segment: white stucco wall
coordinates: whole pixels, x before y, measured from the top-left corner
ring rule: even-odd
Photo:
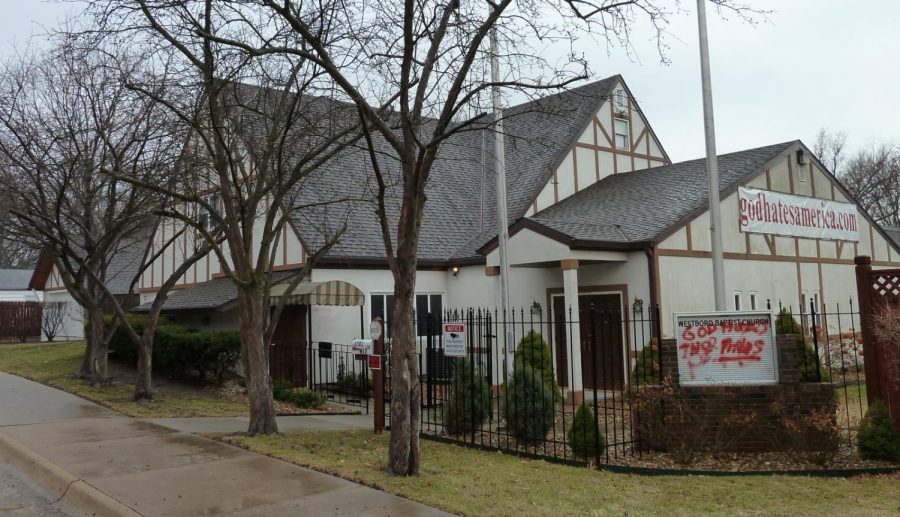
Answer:
[[[66,303],[67,312],[65,321],[55,340],[78,340],[84,338],[83,315],[81,307],[66,290],[56,290],[54,291],[48,291],[44,293],[44,299],[48,302],[61,302]],[[46,340],[46,336],[42,336],[42,340]]]

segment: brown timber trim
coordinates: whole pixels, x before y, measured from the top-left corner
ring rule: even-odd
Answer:
[[[500,274],[500,267],[498,266],[485,266],[485,276],[491,277],[494,276],[499,276]]]
[[[553,171],[552,177],[554,196],[554,204],[559,202],[558,185],[558,168]]]
[[[576,259],[564,259],[560,261],[560,269],[564,271],[568,270],[579,269],[579,261]]]
[[[688,223],[685,227],[686,231],[686,235],[687,247],[688,251],[693,251],[692,238],[692,227],[691,223]]]
[[[574,191],[576,194],[579,190],[578,177],[577,154],[577,146],[573,145],[571,149],[573,166],[573,171]]]
[[[576,142],[575,147],[590,149],[597,151],[603,151],[629,156],[633,158],[640,158],[661,163],[659,164],[666,165],[664,159],[647,154],[618,149],[614,147],[597,146],[581,142]]]
[[[629,97],[628,101],[628,114],[627,118],[628,124],[628,132],[630,156],[631,166],[630,171],[635,171],[635,145],[633,133],[633,122],[632,117],[631,102]]]
[[[842,255],[844,243],[844,241],[837,241],[836,250],[836,259],[840,259]]]
[[[818,308],[817,309],[824,313],[825,293],[824,284],[823,279],[822,266],[821,262],[817,264],[818,274],[819,287],[820,297],[820,302],[823,306]]]
[[[766,169],[765,173],[766,181],[766,189],[771,191],[772,190],[771,181],[771,173],[770,169]]]
[[[630,321],[628,309],[629,298],[628,289],[628,284],[613,284],[605,285],[578,286],[578,294],[607,293],[619,293],[621,301],[622,321],[625,331],[623,346],[627,353],[630,340]],[[552,301],[553,297],[564,293],[564,288],[558,287],[546,288],[547,305],[549,314],[548,322],[550,329],[554,329],[553,312],[553,308]],[[567,343],[572,350],[580,349],[573,347]]]
[[[608,133],[605,130],[597,116],[595,115],[593,119],[596,125],[600,130],[606,139],[609,146],[614,146],[614,144]],[[598,151],[601,147],[598,142],[597,147]]]
[[[789,179],[789,194],[795,194],[794,179],[792,161],[790,157],[788,157],[787,160]]]
[[[796,263],[797,289],[798,288],[797,296],[798,304],[802,304],[802,281],[801,268],[801,264],[798,260]]]

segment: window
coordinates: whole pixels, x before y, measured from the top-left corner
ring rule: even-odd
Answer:
[[[820,312],[820,295],[819,291],[814,291],[813,294],[813,308],[814,306],[816,312]]]
[[[742,309],[742,293],[739,291],[735,291],[734,294],[734,310],[737,311],[741,311]]]
[[[429,332],[429,314],[433,315],[431,330],[431,336],[440,334],[439,324],[443,306],[441,294],[417,294],[415,298],[415,312],[417,336],[427,336]],[[382,317],[385,327],[385,337],[389,339],[391,335],[391,328],[390,324],[393,314],[394,294],[371,294],[370,314],[371,318]]]
[[[620,89],[615,90],[614,96],[614,100],[615,106],[616,111],[620,113],[626,111],[627,107],[627,103],[625,93],[623,89],[619,88]]]
[[[618,118],[614,120],[615,144],[616,148],[623,149],[630,149],[629,142],[629,125],[627,120]]]
[[[757,293],[753,292],[749,293],[750,310],[758,310],[757,297]]]
[[[200,227],[210,232],[216,229],[218,225],[218,221],[213,212],[201,205],[199,207],[199,216],[198,220]],[[219,195],[214,193],[202,197],[201,199],[218,213],[219,209]]]

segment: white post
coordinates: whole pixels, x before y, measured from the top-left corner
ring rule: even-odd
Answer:
[[[513,325],[509,324],[511,320],[511,306],[509,296],[509,276],[510,271],[507,252],[508,236],[508,225],[505,158],[505,148],[502,117],[501,98],[501,89],[496,83],[500,81],[499,72],[498,43],[496,29],[492,29],[490,33],[491,67],[491,79],[495,84],[492,88],[494,143],[495,170],[497,177],[498,242],[499,248],[500,274],[501,310],[505,331],[503,348],[506,359],[505,363],[511,371],[515,342]]]
[[[561,266],[563,271],[563,282],[565,309],[566,331],[567,362],[566,366],[568,373],[570,395],[579,400],[583,392],[580,322],[580,314],[578,290],[578,261],[563,261]]]
[[[716,148],[710,72],[705,4],[705,0],[697,0],[702,87],[704,112],[704,120],[709,190],[710,222],[710,232],[713,269],[715,308],[718,312],[726,310],[723,248],[721,232],[721,219],[719,193],[719,183]]]

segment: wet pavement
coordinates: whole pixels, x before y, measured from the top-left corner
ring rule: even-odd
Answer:
[[[151,422],[120,416],[75,396],[14,376],[0,372],[0,433],[4,434],[109,496],[143,515],[361,515],[447,515],[442,512],[408,500],[344,480]],[[316,425],[338,425],[325,418]]]
[[[373,416],[369,415],[293,415],[277,417],[279,432],[294,430],[329,430],[373,429]],[[249,422],[249,417],[192,417],[188,418],[169,418],[147,419],[143,421],[160,425],[188,433],[231,433],[246,432]]]
[[[22,473],[4,461],[0,460],[0,515],[15,517],[35,516],[48,517],[66,517],[76,515],[69,510],[61,507],[55,503],[55,499],[49,493],[33,482]]]

